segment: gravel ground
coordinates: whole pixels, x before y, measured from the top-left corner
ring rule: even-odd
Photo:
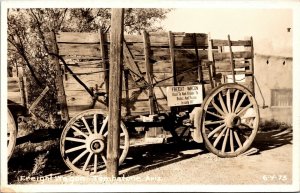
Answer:
[[[211,153],[207,152],[203,144],[191,143],[184,145],[174,143],[164,144],[146,144],[139,138],[139,143],[131,147],[126,160],[121,169],[120,173],[125,175],[112,182],[103,175],[99,177],[82,177],[67,171],[67,168],[61,162],[47,165],[49,172],[37,177],[36,180],[21,180],[21,174],[11,182],[15,184],[112,184],[174,184],[178,185],[191,184],[199,185],[224,184],[234,185],[247,184],[252,185],[275,184],[284,185],[292,183],[292,128],[287,128],[268,131],[260,131],[251,147],[259,150],[254,154],[248,155],[244,155],[234,158],[220,158]],[[54,171],[58,173],[53,173],[52,165],[56,167],[62,166]],[[16,162],[18,158],[14,158]]]

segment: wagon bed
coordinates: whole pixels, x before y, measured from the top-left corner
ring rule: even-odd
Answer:
[[[228,82],[232,82],[231,57],[231,53],[235,64],[234,71],[237,82],[247,87],[253,92],[253,63],[252,40],[232,41],[224,40],[210,39],[207,34],[199,33],[145,33],[142,35],[125,35],[124,45],[124,61],[122,95],[122,115],[130,115],[153,114],[163,112],[170,112],[171,108],[168,104],[166,88],[170,86],[196,85],[203,84],[203,98],[207,95],[214,86]],[[109,34],[95,33],[64,33],[62,32],[57,35],[57,40],[59,51],[72,71],[88,88],[95,92],[103,92],[108,93],[108,82],[109,50],[110,41]],[[104,108],[100,101],[93,102],[93,96],[89,95],[83,87],[76,80],[68,70],[64,69],[63,81],[67,102],[68,114],[72,117],[79,112],[85,110],[92,108]],[[229,41],[233,49],[238,49],[238,51],[229,52]]]

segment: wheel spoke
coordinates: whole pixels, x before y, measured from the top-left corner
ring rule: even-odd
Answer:
[[[232,131],[234,132],[234,136],[240,148],[242,147],[242,144],[236,131]]]
[[[220,130],[224,127],[225,127],[225,123],[221,125],[209,133],[207,137],[209,138],[214,135],[214,134]]]
[[[226,100],[228,112],[231,113],[231,102],[230,99],[231,101],[230,96],[230,91],[228,88],[227,93]]]
[[[240,101],[239,102],[234,112],[234,113],[238,113],[237,112],[243,102],[247,96],[247,94],[244,94]]]
[[[216,146],[220,140],[224,133],[228,128],[226,126],[218,136],[214,142],[213,145],[215,148]]]
[[[237,100],[239,92],[239,90],[236,90],[235,94],[234,95],[233,101],[232,108],[231,112],[234,112],[235,111],[235,107]]]
[[[90,152],[86,160],[82,170],[85,171],[88,165],[93,154],[94,153]]]
[[[92,132],[87,122],[86,121],[86,120],[83,116],[81,119],[83,122],[85,126],[88,131],[88,132],[91,136]]]
[[[81,131],[73,125],[72,127],[71,125],[71,128],[81,135],[85,137],[86,138],[88,138],[88,136]]]
[[[103,135],[105,138],[108,134],[108,131],[106,131]]]
[[[233,133],[231,129],[230,130],[230,146],[231,152],[234,152],[234,148],[233,137]]]
[[[81,149],[87,148],[86,147],[86,145],[83,145],[79,146],[66,150],[65,153],[69,153],[80,150]]]
[[[206,126],[207,125],[212,125],[226,122],[223,120],[219,120],[221,121],[212,121],[214,122],[205,121],[204,125]]]
[[[108,115],[103,121],[101,128],[99,133],[102,134],[107,124],[108,120]]]
[[[105,165],[107,165],[107,161],[104,155],[102,154],[101,153],[101,157],[104,162]]]
[[[218,112],[223,116],[225,116],[225,113],[212,101],[211,103]]]
[[[97,173],[97,170],[98,158],[97,154],[94,154],[94,173]]]
[[[250,103],[250,104],[245,107],[240,111],[237,113],[237,116],[239,116],[248,109],[254,105]]]
[[[207,110],[206,113],[207,113],[214,116],[219,118],[224,119],[224,117],[216,114]]]
[[[72,124],[77,127],[81,127],[81,125],[80,125],[76,122]]]
[[[94,114],[93,122],[94,124],[94,134],[97,134],[97,114]]]
[[[72,162],[72,164],[74,164],[80,160],[84,155],[88,153],[88,150],[83,151],[80,155],[78,155]]]
[[[221,104],[223,110],[227,115],[228,113],[228,112],[222,97],[220,92],[219,94],[218,97],[219,95],[219,100]]]
[[[78,142],[83,143],[87,142],[83,139],[76,138],[70,137],[66,137],[66,140],[69,141]]]
[[[226,146],[229,132],[230,129],[227,129],[223,142],[221,151],[224,153],[225,151]]]

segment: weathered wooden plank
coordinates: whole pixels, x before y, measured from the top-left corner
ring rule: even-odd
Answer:
[[[227,61],[221,60],[223,61],[219,61],[215,62],[216,70],[229,70],[231,69],[231,65],[229,61]],[[251,64],[247,63],[235,63],[235,68],[249,68],[249,65]]]
[[[90,62],[68,62],[67,64],[70,68],[75,67],[79,67],[83,69],[86,68],[103,68],[103,63],[101,62],[92,62],[94,63]]]
[[[232,41],[231,39],[231,45],[234,46],[249,46],[251,45],[251,41],[249,40],[244,40]],[[212,39],[212,45],[215,46],[229,46],[228,40]]]
[[[104,76],[104,75],[102,72],[101,74],[97,73],[96,74],[82,75],[78,75],[78,76],[84,84],[86,84],[89,89],[91,87],[101,89],[105,89],[104,84],[104,79],[99,77],[99,75]],[[68,74],[67,79],[64,80],[64,84],[65,90],[84,90],[83,86],[81,86],[73,76],[69,75]]]
[[[14,84],[18,83],[19,79],[18,77],[7,77],[7,83],[10,84]]]
[[[69,55],[84,56],[101,57],[100,49],[99,48],[99,44],[77,44],[79,43],[73,44],[59,43],[58,46],[59,50],[59,54],[62,56]]]
[[[61,32],[57,34],[57,39],[59,44],[69,43],[73,43],[75,42],[81,44],[99,44],[100,41],[97,33],[88,33],[68,32]],[[174,35],[174,45],[175,47],[182,46],[187,46],[192,47],[193,45],[192,33],[173,33]],[[168,46],[168,33],[164,32],[162,33],[151,33],[149,34],[150,44],[152,46]],[[140,35],[125,35],[124,38],[127,43],[143,43],[143,37]],[[196,34],[197,38],[197,43],[199,47],[207,46],[207,34],[199,33]],[[104,35],[105,43],[105,44],[109,44],[111,41],[108,33]]]
[[[99,37],[100,36],[96,33],[82,32],[59,32],[57,35],[58,44],[59,43],[73,43],[75,42],[83,44],[88,44],[92,43],[93,44],[97,44],[100,42]],[[142,43],[143,41],[142,36],[140,35],[125,35],[124,38],[126,41],[127,42],[137,42]],[[107,33],[105,34],[104,35],[104,39],[106,43],[106,44],[111,42],[110,37],[111,36]]]
[[[12,101],[18,104],[22,105],[21,97],[21,93],[19,92],[12,92],[8,91],[7,94],[7,98]]]
[[[104,69],[97,64],[93,64],[95,65],[83,66],[69,66],[73,73],[80,75],[81,74],[89,74],[100,73],[100,74],[105,72]],[[70,74],[67,70],[66,73],[66,74]],[[102,76],[101,74],[101,78],[103,78]],[[70,76],[72,76],[71,74]]]
[[[91,43],[95,44],[99,43],[99,38],[97,33],[77,32],[59,32],[57,35],[57,42],[60,43],[75,43],[73,42],[79,43],[83,43],[81,44],[87,43]]]
[[[166,98],[166,88],[164,87],[160,87],[156,86],[153,88],[153,92],[155,96],[155,98],[160,99],[162,99]],[[142,100],[147,101],[148,99],[148,95],[144,93],[144,92],[139,95],[137,96],[139,97],[134,97],[134,93],[138,92],[138,89],[134,90],[129,90],[129,94],[131,101]],[[148,92],[146,89],[146,93]],[[124,96],[123,97],[124,99]],[[148,107],[149,109],[149,106]]]
[[[134,103],[134,106],[132,106],[130,112],[131,110],[132,115],[137,114],[137,115],[144,114],[146,113],[144,112],[149,112],[149,109],[147,105],[147,102],[141,101]],[[167,104],[166,100],[159,100],[157,101],[158,105],[157,104],[158,108],[158,111],[162,112],[166,111],[170,111],[170,109],[167,105]]]
[[[193,39],[193,34],[191,33],[186,33],[183,35],[179,35],[179,36],[173,33],[174,37],[174,47],[192,47],[194,46]],[[167,33],[163,34],[159,34],[157,35],[153,34],[149,35],[150,42],[150,46],[156,47],[163,46],[169,46],[169,38]],[[203,47],[207,46],[207,34],[198,34],[200,33],[196,34],[197,38],[197,44],[199,47]]]
[[[91,96],[86,92],[83,90],[79,90],[81,91],[66,91],[66,95],[67,105],[69,111],[70,117],[74,117],[72,116],[84,110],[85,110],[93,108],[92,103],[93,105],[93,100]],[[97,101],[94,107],[95,108],[99,108],[104,109],[105,107],[105,105]]]
[[[252,55],[251,52],[245,51],[239,51],[237,52],[233,52],[233,58],[243,58],[247,59],[251,58]],[[215,60],[219,60],[230,59],[230,52],[224,52],[222,53],[214,53],[214,58]]]
[[[8,91],[11,92],[20,92],[19,83],[18,83],[12,82],[14,83],[9,83],[8,86]]]
[[[165,60],[161,61],[158,61],[151,64],[153,69],[153,73],[171,73],[171,64],[170,60]],[[144,64],[145,63],[138,61],[140,62],[136,62],[139,67],[139,69],[140,69],[142,73],[146,72],[146,70]]]

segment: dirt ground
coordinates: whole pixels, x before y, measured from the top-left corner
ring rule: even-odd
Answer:
[[[58,143],[54,139],[52,151],[44,153],[47,157],[47,161],[40,174],[31,179],[26,179],[26,177],[32,170],[34,159],[38,153],[22,153],[22,147],[17,150],[17,155],[12,158],[9,163],[9,174],[8,172],[9,183],[16,184],[109,184],[113,183],[120,184],[190,184],[200,185],[221,184],[239,185],[242,184],[278,184],[280,185],[292,183],[292,127],[277,127],[277,128],[262,130],[258,133],[255,140],[252,145],[252,150],[258,150],[255,154],[244,155],[233,158],[220,158],[208,152],[203,144],[190,143],[186,144],[171,143],[163,144],[148,144],[144,143],[144,138],[135,138],[131,147],[128,153],[127,158],[120,168],[120,177],[116,180],[112,180],[104,176],[90,177],[83,177],[75,174],[66,167],[61,158],[57,147]],[[48,141],[47,148],[51,147]],[[21,160],[30,160],[25,162]],[[46,151],[42,150],[39,153]]]

